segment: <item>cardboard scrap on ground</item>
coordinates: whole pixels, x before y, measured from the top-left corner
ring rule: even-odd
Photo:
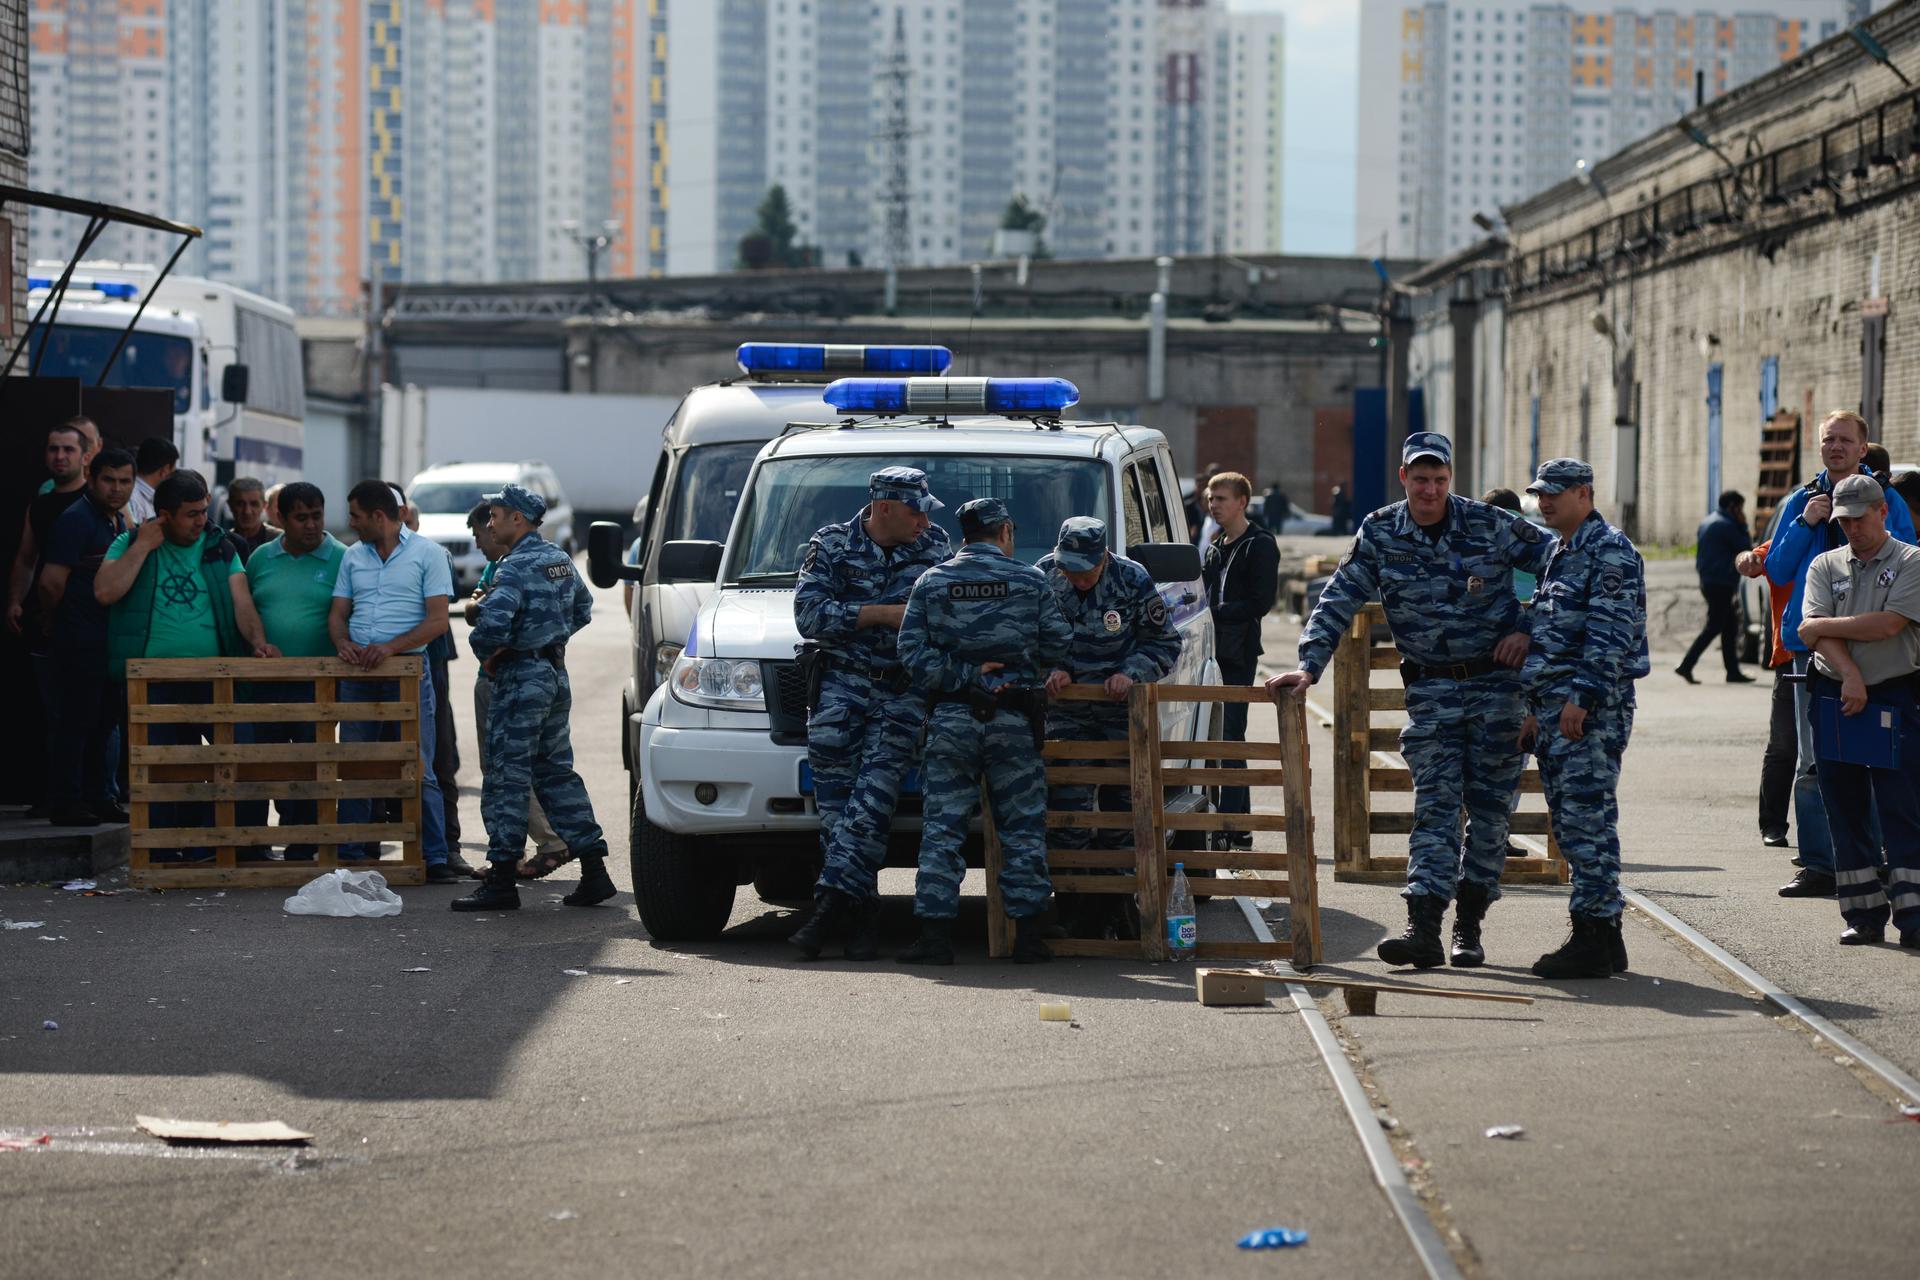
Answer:
[[[302,1144],[310,1140],[314,1135],[293,1129],[280,1121],[245,1123],[178,1120],[140,1115],[136,1117],[137,1128],[170,1143],[281,1144]]]

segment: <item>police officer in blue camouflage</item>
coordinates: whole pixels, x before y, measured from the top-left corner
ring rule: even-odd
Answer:
[[[1066,663],[1049,674],[1045,685],[1051,694],[1071,683],[1103,685],[1110,703],[1055,702],[1049,710],[1048,737],[1082,741],[1125,740],[1128,735],[1127,698],[1133,683],[1158,681],[1175,667],[1182,643],[1150,573],[1142,565],[1108,551],[1106,523],[1093,517],[1077,516],[1062,522],[1055,549],[1035,565],[1045,574],[1072,632]],[[1072,903],[1062,894],[1061,913],[1073,934],[1086,937],[1125,936],[1131,932],[1124,895],[1097,894]],[[1124,848],[1131,844],[1130,833],[1111,829],[1065,828],[1052,832],[1052,846],[1065,849]],[[1095,786],[1065,783],[1050,789],[1049,809],[1091,811],[1097,807]],[[1130,812],[1130,790],[1125,784],[1098,787],[1099,809]]]
[[[1015,963],[1050,960],[1039,922],[1051,890],[1046,861],[1046,786],[1041,752],[1047,708],[1046,676],[1067,662],[1071,630],[1045,574],[1013,557],[1015,526],[1003,501],[985,497],[963,504],[957,514],[965,543],[952,559],[924,573],[911,591],[899,635],[899,656],[929,704],[922,838],[914,906],[922,933],[900,960],[901,964],[953,964],[952,932],[965,866],[962,846],[979,805],[983,778],[1004,860],[999,886],[1005,911],[1016,921]]]
[[[870,475],[869,504],[849,522],[823,527],[812,537],[799,574],[794,606],[797,630],[818,646],[825,665],[808,722],[808,753],[821,829],[823,868],[816,887],[814,913],[790,939],[806,959],[817,959],[830,935],[843,934],[846,959],[871,960],[878,955],[877,873],[885,859],[892,820],[903,780],[915,762],[925,710],[897,656],[896,643],[908,593],[921,574],[950,556],[948,535],[929,516],[944,506],[931,493],[923,470],[891,465]]]
[[[569,734],[571,691],[564,663],[567,639],[587,625],[592,613],[591,595],[565,551],[541,537],[537,530],[547,508],[543,497],[511,483],[482,499],[490,506],[488,531],[503,550],[490,590],[478,604],[469,644],[495,685],[486,734],[481,813],[489,837],[488,872],[474,893],[451,903],[455,911],[512,910],[519,906],[517,865],[526,842],[529,788],[537,797],[551,825],[580,863],[581,883],[562,900],[569,906],[594,906],[617,893],[604,865],[608,847],[581,779],[574,769]]]
[[[1644,563],[1629,538],[1593,509],[1593,468],[1582,460],[1562,458],[1544,462],[1528,492],[1538,495],[1542,517],[1560,534],[1530,606],[1530,646],[1523,670],[1529,709],[1521,738],[1536,754],[1556,839],[1571,868],[1571,935],[1561,948],[1538,959],[1532,972],[1544,978],[1605,978],[1629,967],[1619,923],[1622,907],[1616,790],[1635,709],[1634,680],[1649,674]]]
[[[1408,719],[1400,740],[1416,794],[1405,895],[1409,922],[1403,934],[1378,946],[1379,957],[1393,965],[1474,967],[1484,963],[1481,929],[1486,910],[1500,896],[1511,805],[1524,762],[1517,735],[1524,711],[1517,670],[1528,645],[1511,579],[1515,570],[1539,573],[1551,552],[1551,539],[1526,520],[1499,508],[1451,494],[1451,442],[1437,433],[1413,433],[1405,442],[1399,476],[1408,498],[1369,514],[1308,621],[1299,644],[1299,669],[1268,680],[1269,693],[1303,689],[1319,678],[1355,613],[1378,591],[1399,653]],[[1441,948],[1441,925],[1450,899],[1457,903],[1450,954]],[[1463,852],[1459,816],[1464,806],[1468,816]]]

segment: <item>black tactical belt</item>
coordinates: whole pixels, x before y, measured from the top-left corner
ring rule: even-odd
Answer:
[[[1404,684],[1423,679],[1444,679],[1458,681],[1475,678],[1508,669],[1489,657],[1438,666],[1426,666],[1403,659],[1399,665]]]
[[[1047,702],[1045,689],[1033,686],[1007,686],[997,690],[989,690],[978,685],[966,691],[933,693],[928,700],[930,706],[953,704],[969,707],[980,720],[988,720],[1001,711],[1029,714],[1039,711],[1044,712]]]
[[[529,659],[545,660],[556,665],[563,665],[567,646],[563,643],[554,643],[534,649],[503,650],[501,657],[501,662]]]

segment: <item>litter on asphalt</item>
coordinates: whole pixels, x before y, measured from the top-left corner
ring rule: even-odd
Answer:
[[[1523,1126],[1517,1125],[1496,1125],[1488,1128],[1485,1132],[1485,1137],[1492,1139],[1503,1139],[1512,1140],[1522,1138],[1526,1132]]]
[[[135,1122],[139,1129],[171,1143],[272,1144],[300,1144],[311,1140],[312,1134],[296,1130],[278,1121],[237,1123],[226,1121],[190,1121],[138,1115]]]
[[[62,884],[63,891],[89,891],[97,888],[97,882],[93,880],[74,879]]]
[[[19,931],[43,928],[46,922],[37,920],[29,921],[17,921],[10,919],[0,919],[0,928],[10,931]]]
[[[1251,1232],[1239,1239],[1238,1245],[1241,1249],[1254,1250],[1297,1247],[1308,1243],[1308,1231],[1282,1227],[1273,1227]]]
[[[1070,1004],[1066,1002],[1042,1002],[1039,1006],[1039,1017],[1041,1021],[1072,1022]]]

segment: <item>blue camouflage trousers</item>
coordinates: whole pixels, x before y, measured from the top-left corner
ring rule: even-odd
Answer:
[[[823,682],[819,703],[808,720],[808,760],[813,777],[815,802],[821,818],[822,870],[818,884],[861,901],[877,893],[877,874],[886,859],[888,840],[902,782],[916,760],[924,712],[922,698],[914,693],[893,694],[864,674],[833,672]]]
[[[1630,699],[1609,702],[1588,711],[1580,739],[1569,739],[1560,731],[1559,720],[1566,699],[1557,697],[1531,708],[1538,724],[1534,747],[1555,838],[1571,870],[1571,913],[1613,917],[1621,913],[1617,788],[1622,758],[1631,732],[1635,706]]]
[[[924,816],[916,884],[915,915],[923,919],[952,919],[958,912],[960,887],[966,870],[962,847],[979,806],[983,778],[1003,857],[999,886],[1006,914],[1016,919],[1037,916],[1045,909],[1051,889],[1046,860],[1046,789],[1043,760],[1035,749],[1026,716],[1003,710],[986,724],[974,719],[964,705],[936,705],[930,718],[926,750]]]
[[[507,662],[497,670],[486,728],[481,811],[489,842],[488,861],[518,863],[527,841],[529,789],[537,798],[553,829],[577,857],[606,856],[606,838],[595,818],[584,783],[574,769],[569,727],[571,704],[570,684],[563,668],[542,658],[524,657]]]
[[[1048,808],[1057,811],[1105,811],[1131,812],[1131,789],[1125,784],[1056,784],[1048,788]],[[1124,708],[1118,716],[1101,716],[1054,714],[1049,720],[1047,732],[1049,739],[1076,741],[1127,741],[1128,724]],[[1132,832],[1114,829],[1058,828],[1052,834],[1052,847],[1066,849],[1124,849],[1132,846]],[[1116,765],[1125,768],[1125,758],[1113,761],[1088,761],[1075,763]],[[1080,874],[1101,874],[1091,869]]]
[[[1522,694],[1510,679],[1486,678],[1463,680],[1426,679],[1414,681],[1406,695],[1409,723],[1401,730],[1400,747],[1412,777],[1415,799],[1405,896],[1428,895],[1450,902],[1461,878],[1485,889],[1492,900],[1500,896],[1499,880],[1505,864],[1511,807],[1525,758],[1517,743],[1524,715]],[[1463,807],[1468,817],[1463,841],[1459,819]]]

